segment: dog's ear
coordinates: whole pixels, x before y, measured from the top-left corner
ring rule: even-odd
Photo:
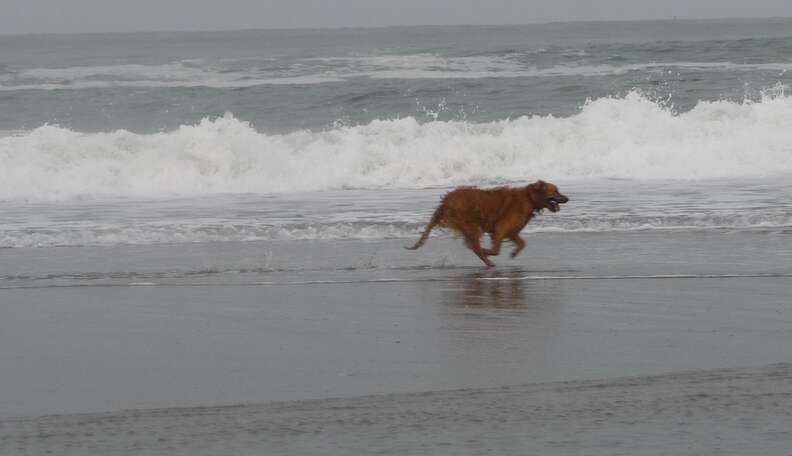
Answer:
[[[546,185],[547,184],[543,181],[540,180],[536,182],[528,185],[526,189],[530,199],[533,201],[535,206],[538,206],[538,202],[542,201],[543,195]]]

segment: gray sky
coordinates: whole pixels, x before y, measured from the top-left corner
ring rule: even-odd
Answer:
[[[220,29],[411,25],[438,24],[489,24],[528,23],[567,20],[598,20],[684,18],[760,17],[792,16],[792,0],[441,0],[0,0],[0,33],[37,33],[174,30],[215,30]]]

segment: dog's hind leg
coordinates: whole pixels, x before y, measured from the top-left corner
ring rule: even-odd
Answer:
[[[500,252],[501,245],[504,238],[503,234],[496,231],[491,237],[492,242],[491,243],[491,248],[483,250],[484,254],[488,256],[498,256]]]
[[[488,267],[493,267],[496,265],[488,259],[480,244],[480,239],[481,233],[465,232],[463,234],[465,239],[465,243],[467,247],[471,249]]]
[[[489,256],[495,256],[499,255],[501,247],[503,240],[507,237],[507,233],[508,225],[499,225],[501,226],[496,226],[495,231],[491,235],[491,240],[492,240],[490,249],[485,249],[484,253]]]

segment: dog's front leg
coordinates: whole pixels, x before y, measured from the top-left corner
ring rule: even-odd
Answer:
[[[514,258],[524,249],[525,245],[525,241],[519,236],[519,232],[510,235],[508,238],[516,244],[516,248],[510,253],[510,258]]]
[[[497,231],[491,235],[491,240],[492,240],[490,249],[486,249],[483,251],[486,255],[491,256],[498,256],[500,252],[501,245],[504,239],[504,233]]]

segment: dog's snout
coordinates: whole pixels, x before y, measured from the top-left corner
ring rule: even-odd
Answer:
[[[559,194],[559,196],[557,199],[559,203],[567,203],[569,200],[570,199],[566,196],[561,194]]]

